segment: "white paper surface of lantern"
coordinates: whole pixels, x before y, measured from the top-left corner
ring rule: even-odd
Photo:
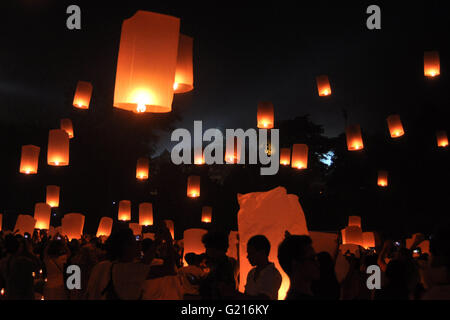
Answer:
[[[107,237],[111,234],[113,223],[113,219],[109,217],[102,217],[100,220],[97,232],[96,237],[106,236]]]
[[[128,225],[131,230],[132,230],[134,235],[137,236],[137,235],[141,235],[142,231],[142,226],[140,224],[136,223],[129,223]]]
[[[24,236],[25,233],[30,233],[28,234],[33,235],[34,230],[36,222],[36,218],[35,220],[31,215],[26,215],[20,214],[17,218],[15,226],[13,230],[14,231],[18,230],[17,234]]]
[[[70,214],[65,214],[61,221],[61,231],[62,235],[64,235],[68,237],[69,241],[73,239],[81,239],[81,235],[83,234],[83,229],[85,220],[85,216],[79,213],[68,213]]]
[[[193,229],[186,229],[183,234],[184,236],[184,254],[185,256],[188,252],[189,253],[201,254],[205,252],[205,248],[201,240],[202,240],[203,235],[207,233],[207,230],[203,229],[195,228],[191,228]],[[184,257],[183,256],[183,261],[185,266],[187,266],[188,265],[184,259]]]

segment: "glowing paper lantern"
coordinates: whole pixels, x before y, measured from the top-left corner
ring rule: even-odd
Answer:
[[[137,160],[136,177],[137,179],[142,180],[147,180],[149,175],[149,162],[148,158],[140,158]]]
[[[351,151],[360,150],[364,148],[361,132],[361,130],[360,126],[356,124],[357,125],[351,125],[347,126],[346,131],[346,137],[348,150]]]
[[[347,243],[346,242],[346,237],[345,228],[343,230],[342,228],[340,232],[341,232],[342,245],[343,244]]]
[[[180,34],[179,40],[177,60],[175,77],[175,81],[173,85],[174,93],[185,93],[190,91],[194,89],[193,82],[193,38],[185,35]]]
[[[375,237],[373,232],[364,232],[362,234],[363,246],[366,250],[367,249],[375,247]]]
[[[90,82],[82,81],[78,81],[76,91],[74,96],[73,105],[75,107],[81,109],[88,109],[89,107],[92,92],[93,88],[91,83]]]
[[[40,147],[39,147],[32,145],[24,145],[23,147],[22,145],[21,155],[20,170],[19,168],[20,173],[31,174],[36,174],[38,170],[38,163],[39,157]]]
[[[190,176],[188,177],[187,192],[187,196],[190,197],[195,198],[200,196],[200,176]]]
[[[152,205],[153,204],[144,202],[139,205],[139,224],[145,226],[153,225],[153,210]]]
[[[14,231],[18,230],[17,234],[24,236],[25,233],[30,233],[28,234],[32,235],[35,227],[36,221],[32,216],[28,215],[24,215],[20,214],[17,218],[15,226],[13,231]]]
[[[174,239],[174,222],[171,220],[164,220],[164,222],[166,226],[169,230],[171,234],[173,241]]]
[[[204,223],[211,223],[212,219],[212,207],[208,206],[204,206],[202,209],[202,217],[201,221]]]
[[[200,156],[194,159],[194,164],[199,165],[203,165],[205,162],[204,157],[203,153],[201,157]]]
[[[114,107],[139,113],[146,112],[170,112],[172,108],[176,67],[177,63],[180,20],[171,16],[139,10],[134,16],[124,21],[122,25],[120,44],[118,55],[114,97]]]
[[[228,239],[229,239],[229,245],[228,250],[226,254],[229,257],[231,257],[237,260],[238,262],[238,255],[239,239],[238,232],[236,231],[230,231]]]
[[[328,252],[333,257],[335,254],[338,246],[337,239],[338,235],[335,233],[320,232],[314,231],[310,231],[309,234],[312,240],[312,245],[316,253],[323,252]]]
[[[258,104],[257,117],[257,127],[261,129],[272,129],[274,126],[274,108],[272,102],[259,102]]]
[[[74,136],[74,134],[72,122],[70,119],[61,119],[60,122],[60,129],[66,131],[69,136],[69,139],[72,139]]]
[[[81,214],[77,213],[71,213],[64,215],[64,216],[61,221],[62,234],[68,237],[69,241],[73,239],[81,239],[81,236],[83,232],[83,229],[85,220],[85,216]]]
[[[141,225],[137,223],[129,223],[128,225],[131,230],[132,230],[134,235],[137,236],[137,235],[141,235],[142,231],[142,225]]]
[[[47,155],[47,161],[49,165],[54,166],[65,166],[69,165],[69,136],[66,131],[59,129],[49,130],[49,135]]]
[[[102,217],[100,220],[98,228],[96,235],[96,237],[99,237],[104,236],[109,237],[111,233],[113,225],[113,219],[109,217]]]
[[[388,126],[390,133],[391,137],[394,138],[400,137],[404,135],[404,131],[401,120],[399,115],[389,115],[387,119]]]
[[[118,216],[118,220],[123,221],[130,221],[131,219],[131,201],[127,200],[123,200],[119,202]]]
[[[233,148],[233,149],[228,150],[228,148],[226,148],[225,155],[225,162],[228,164],[236,164],[240,162],[241,154],[241,141],[236,137],[234,137]]]
[[[384,170],[379,170],[378,173],[378,180],[377,182],[378,186],[383,187],[387,187],[388,183],[388,172]]]
[[[361,217],[357,216],[349,216],[348,225],[349,226],[356,226],[360,228],[361,228]]]
[[[202,240],[203,235],[207,233],[207,230],[203,229],[197,229],[193,228],[195,229],[189,229],[185,230],[183,234],[184,236],[184,254],[190,253],[201,254],[205,252],[205,248],[201,240]],[[188,266],[186,262],[183,257],[184,266]]]
[[[446,132],[446,131],[441,130],[443,131],[438,131],[436,132],[437,142],[438,147],[440,147],[444,148],[448,146],[448,138]]]
[[[143,233],[143,239],[150,239],[155,240],[155,234],[153,233]]]
[[[280,151],[280,164],[283,165],[287,166],[290,165],[291,152],[290,148],[281,148]]]
[[[59,186],[52,185],[48,185],[46,189],[46,203],[51,206],[50,207],[54,208],[59,206],[59,202],[60,188]]]
[[[321,76],[317,76],[316,79],[318,91],[319,96],[327,96],[331,95],[331,90],[330,83],[328,77],[329,76],[323,75]]]
[[[0,231],[2,231],[2,215],[0,212]]]
[[[308,146],[305,144],[294,144],[292,148],[292,161],[291,166],[294,168],[301,169],[305,169],[307,168],[308,156]]]
[[[269,260],[274,263],[279,272],[282,274],[282,282],[277,299],[284,299],[286,293],[289,287],[289,279],[280,266],[277,257],[277,246],[284,238],[286,229],[290,234],[303,235],[309,235],[303,210],[299,202],[298,196],[287,193],[285,188],[279,187],[274,189],[266,192],[257,192],[245,194],[238,194],[238,201],[240,208],[238,215],[239,248],[240,264],[240,279],[246,279],[248,273],[252,267],[247,259],[247,242],[252,236],[260,234],[266,236],[272,245],[269,256]],[[245,281],[240,282],[239,290],[243,292],[244,290]]]
[[[345,228],[345,243],[343,241],[343,244],[352,244],[363,246],[363,244],[362,231],[360,227],[356,226],[349,226]]]
[[[427,77],[432,78],[436,76],[440,75],[440,65],[439,52],[437,51],[426,51],[424,54],[424,75]]]
[[[34,218],[36,221],[35,228],[37,229],[44,230],[49,230],[51,211],[51,206],[46,203],[36,203],[35,208],[34,214]]]

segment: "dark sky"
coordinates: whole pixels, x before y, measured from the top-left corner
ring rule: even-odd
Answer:
[[[350,122],[360,123],[364,131],[375,133],[387,131],[385,119],[389,113],[396,112],[405,117],[426,100],[426,91],[420,90],[426,81],[423,76],[423,50],[439,50],[441,55],[441,70],[445,70],[448,53],[449,12],[442,1],[395,1],[374,2],[360,1],[232,2],[199,2],[147,1],[141,4],[130,1],[115,2],[89,1],[49,1],[15,0],[2,9],[0,63],[0,122],[26,124],[35,120],[44,121],[51,115],[60,118],[68,114],[71,107],[67,101],[78,80],[92,81],[94,88],[93,101],[103,101],[105,108],[112,107],[116,63],[122,20],[130,16],[138,9],[170,14],[181,18],[181,32],[194,37],[194,92],[175,97],[172,109],[184,118],[179,127],[192,127],[194,120],[204,120],[204,127],[231,128],[247,128],[256,126],[256,108],[258,100],[266,100],[274,102],[276,119],[287,119],[307,113],[311,114],[313,121],[323,125],[327,136],[335,136],[344,130],[344,121],[341,109],[346,107]],[[378,4],[382,11],[382,30],[371,31],[366,28],[366,7],[371,4]],[[71,4],[78,4],[82,11],[82,30],[72,31],[66,28],[66,7]],[[328,74],[333,92],[332,97],[323,99],[318,97],[314,78],[321,74]],[[442,102],[447,90],[437,90],[432,97]],[[167,148],[169,139],[167,134],[162,137],[161,146]],[[448,83],[445,71],[441,76],[441,83]]]

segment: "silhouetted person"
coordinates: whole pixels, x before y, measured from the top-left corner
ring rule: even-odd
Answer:
[[[336,276],[335,270],[334,263],[331,256],[328,252],[320,252],[317,256],[319,264],[320,270],[320,279],[314,281],[312,285],[312,289],[314,296],[320,299],[327,300],[339,300],[340,296],[340,286]]]

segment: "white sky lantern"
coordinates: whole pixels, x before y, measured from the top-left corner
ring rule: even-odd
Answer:
[[[201,254],[205,252],[205,248],[201,240],[202,240],[203,235],[207,233],[207,230],[203,229],[202,229],[192,228],[194,229],[189,229],[185,230],[183,234],[184,236],[184,255],[191,252],[197,254]],[[183,261],[185,266],[187,266],[187,264],[183,256]]]
[[[51,213],[51,206],[46,203],[36,203],[35,205],[34,218],[36,222],[35,228],[38,229],[43,230],[47,230],[49,229]]]
[[[139,224],[143,226],[146,226],[153,225],[153,210],[152,203],[150,203],[144,202],[139,205]]]
[[[362,233],[363,243],[363,247],[366,249],[375,247],[375,237],[373,232],[364,232]]]
[[[349,216],[348,225],[349,226],[357,226],[361,228],[361,217],[359,216]]]
[[[356,226],[349,226],[345,228],[345,234],[346,242],[343,244],[353,244],[363,246],[363,241],[362,230],[360,227]]]
[[[137,236],[137,235],[141,235],[142,231],[142,226],[140,224],[136,223],[129,223],[128,227],[132,230],[134,235]]]
[[[113,219],[109,217],[102,217],[100,220],[97,232],[96,237],[104,236],[109,237],[110,233],[111,234],[113,223]]]
[[[70,214],[65,214],[61,221],[62,233],[62,234],[67,236],[69,240],[69,241],[73,239],[81,239],[81,235],[83,234],[83,229],[85,220],[85,216],[79,213],[68,213]]]
[[[35,229],[36,221],[31,215],[26,215],[20,214],[17,218],[15,226],[13,231],[14,231],[18,230],[17,234],[24,236],[25,233],[30,233],[28,234],[32,235]]]

